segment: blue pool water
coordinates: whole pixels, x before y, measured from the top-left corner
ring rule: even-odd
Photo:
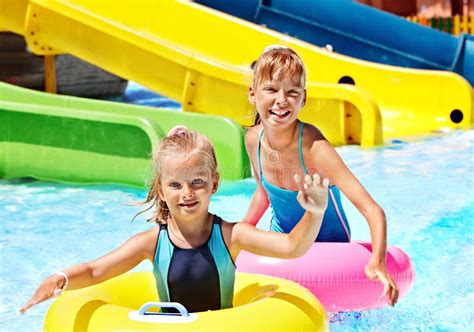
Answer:
[[[337,150],[352,170],[378,202],[384,207],[388,220],[388,243],[398,246],[410,255],[417,273],[415,284],[411,291],[396,307],[357,313],[344,313],[331,317],[331,331],[469,331],[474,325],[474,182],[474,131],[452,133],[443,137],[408,143],[399,142],[388,147],[366,150],[353,146],[342,147]],[[150,227],[141,217],[131,224],[131,219],[138,209],[127,204],[145,197],[145,190],[114,186],[75,186],[24,180],[9,181],[0,179],[0,218],[2,225],[0,232],[1,259],[0,264],[0,331],[40,331],[49,302],[33,308],[22,317],[16,311],[30,297],[42,278],[71,264],[92,259],[115,248],[130,236]],[[232,183],[223,183],[211,203],[211,210],[228,220],[239,220],[246,212],[255,185],[251,179]],[[353,239],[369,239],[367,224],[353,207],[344,198],[343,202],[353,231]],[[136,269],[150,269],[150,264],[143,263]],[[268,226],[268,214],[260,227]]]

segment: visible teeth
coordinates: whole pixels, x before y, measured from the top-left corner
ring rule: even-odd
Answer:
[[[272,113],[279,116],[283,116],[289,114],[289,111],[271,111],[271,113]]]

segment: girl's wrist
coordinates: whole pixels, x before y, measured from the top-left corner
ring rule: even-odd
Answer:
[[[369,263],[372,263],[386,265],[386,262],[385,255],[381,256],[381,255],[372,254],[372,255],[370,259]]]
[[[68,276],[62,271],[58,272],[57,272],[53,275],[58,276],[60,276],[63,281],[61,286],[59,287],[61,291],[63,291],[67,288],[69,281]]]
[[[318,222],[324,215],[325,210],[310,211],[308,210],[309,215],[310,213],[311,218],[314,222]]]

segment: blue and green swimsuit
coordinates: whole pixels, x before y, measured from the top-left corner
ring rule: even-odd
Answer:
[[[178,247],[170,240],[166,224],[160,226],[153,266],[153,270],[160,300],[164,302],[178,302],[185,306],[189,312],[224,309],[232,307],[235,273],[235,267],[230,254],[223,238],[221,227],[222,219],[214,214],[212,229],[208,241],[198,248],[183,249]]]
[[[303,216],[305,212],[296,199],[298,192],[284,189],[276,186],[267,181],[263,175],[260,158],[260,153],[261,141],[263,134],[263,128],[259,135],[257,156],[258,160],[258,166],[261,182],[267,193],[272,209],[273,215],[270,230],[285,233],[289,233]],[[315,240],[317,242],[350,242],[350,228],[341,203],[340,192],[338,188],[334,185],[329,187],[329,194],[328,204],[319,234]],[[309,174],[304,162],[302,147],[302,136],[304,124],[301,122],[298,141],[300,162],[305,174]]]

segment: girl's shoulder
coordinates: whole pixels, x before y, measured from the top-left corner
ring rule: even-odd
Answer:
[[[223,238],[225,243],[228,248],[232,248],[232,237],[234,226],[238,223],[230,222],[226,221],[222,219],[221,224],[221,230]]]
[[[222,232],[226,241],[230,243],[230,239],[232,236],[232,234],[234,231],[235,226],[239,226],[246,224],[245,222],[241,221],[226,221],[222,220],[221,227]]]
[[[155,253],[156,245],[160,231],[160,227],[157,225],[149,229],[136,234],[129,239],[134,242],[134,247],[140,248],[140,251],[144,253],[146,257],[152,261]]]
[[[160,227],[159,225],[155,225],[149,229],[142,232],[141,234],[149,240],[155,239],[156,241],[160,232]]]
[[[305,123],[303,134],[303,138],[302,143],[304,151],[310,152],[309,155],[313,157],[316,157],[320,155],[327,156],[328,150],[332,150],[334,149],[329,141],[325,137],[323,133],[316,127],[311,124]],[[318,164],[321,162],[318,160]]]
[[[303,136],[303,144],[307,146],[312,146],[314,142],[321,141],[327,141],[320,129],[313,125],[309,123],[304,123]]]
[[[139,238],[139,239],[145,243],[148,243],[153,242],[157,240],[160,232],[160,227],[159,225],[155,225],[149,229],[141,232],[135,235]]]
[[[246,128],[245,137],[245,143],[247,147],[247,148],[252,147],[258,142],[258,136],[262,129],[262,125],[261,124]]]
[[[229,229],[227,228],[232,228],[235,223],[236,222],[233,222],[227,221],[220,217],[219,217],[221,220],[221,228],[222,228],[225,229],[223,228]]]

